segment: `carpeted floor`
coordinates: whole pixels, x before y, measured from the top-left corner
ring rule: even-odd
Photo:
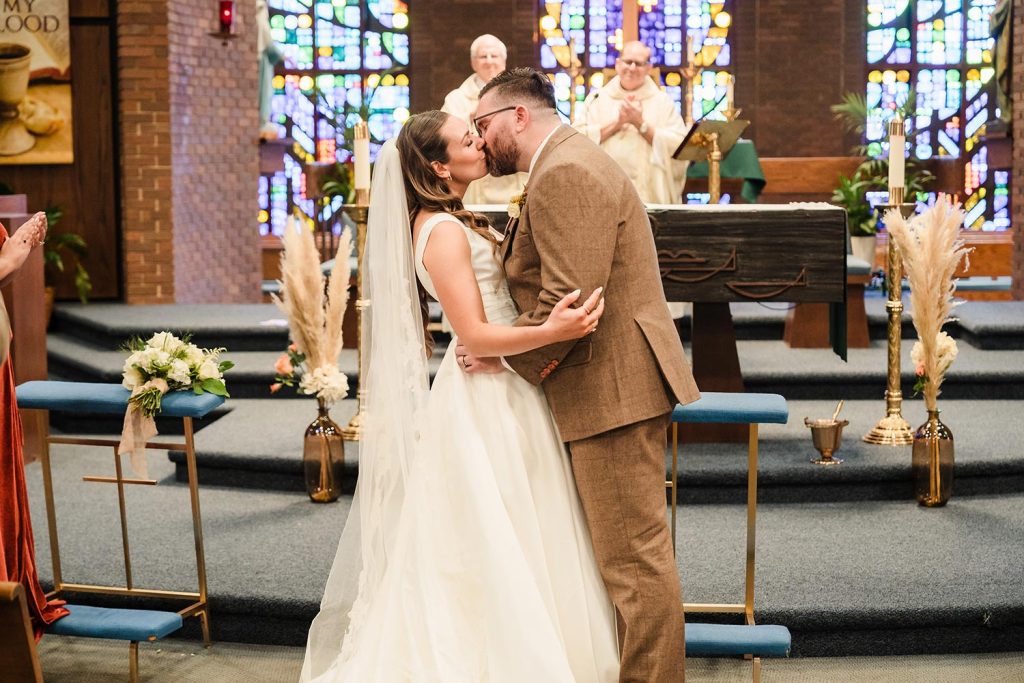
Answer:
[[[956,497],[946,509],[922,509],[908,500],[760,505],[758,536],[757,621],[786,624],[794,633],[794,654],[815,655],[908,652],[928,653],[1011,648],[1004,640],[1021,637],[1024,621],[1024,494]],[[317,607],[347,510],[347,498],[328,506],[311,505],[303,494],[206,486],[201,493],[208,575],[216,638],[280,644],[300,644]],[[80,481],[83,474],[111,474],[112,457],[102,450],[57,445],[53,450],[58,515],[65,581],[123,581],[114,488]],[[173,480],[171,464],[161,454],[150,453],[150,472],[162,483],[156,487],[127,487],[136,584],[188,590],[194,567],[187,489]],[[683,587],[688,601],[732,601],[741,598],[744,507],[740,505],[681,505],[677,538]],[[27,467],[41,576],[48,581],[50,566],[39,463]]]
[[[885,658],[857,657],[833,658],[799,658],[764,661],[762,672],[763,683],[820,683],[840,680],[851,683],[1009,683],[1024,680],[1024,655],[1017,653]],[[217,643],[207,650],[198,643],[174,640],[140,645],[140,682],[145,683],[279,683],[297,681],[304,650],[299,647],[265,646],[258,648],[236,643]],[[116,642],[49,636],[40,643],[39,652],[46,683],[104,683],[125,679],[127,672],[127,645]],[[688,659],[687,680],[691,683],[740,683],[750,680],[750,663],[738,660]]]
[[[896,657],[870,660],[827,659],[820,669],[805,657],[1021,651],[1024,637],[1024,437],[1024,309],[967,304],[951,331],[968,339],[939,400],[957,443],[957,477],[953,502],[941,511],[918,508],[909,497],[909,449],[869,447],[858,440],[884,412],[885,345],[877,339],[869,349],[853,349],[846,364],[827,350],[791,350],[778,340],[785,307],[734,306],[740,358],[748,390],[781,392],[790,402],[790,424],[762,427],[756,613],[759,622],[783,623],[793,631],[793,661],[766,663],[765,680],[807,681],[856,680],[1023,680],[1020,655],[967,658]],[[286,339],[273,306],[60,306],[50,346],[50,371],[72,379],[118,381],[123,355],[115,350],[128,335],[151,329],[192,329],[199,344],[226,346],[239,367],[229,379],[235,398],[197,434],[213,630],[220,647],[193,654],[194,642],[174,640],[162,648],[143,647],[143,681],[147,656],[168,653],[151,671],[163,680],[294,680],[296,653],[283,649],[279,662],[231,659],[251,650],[230,643],[301,645],[315,613],[347,511],[347,498],[326,507],[311,504],[300,490],[297,435],[313,417],[310,401],[268,399],[273,362]],[[744,447],[694,444],[683,449],[679,543],[681,580],[688,601],[735,601],[742,593]],[[123,580],[115,489],[81,482],[83,474],[112,474],[111,451],[58,445],[53,451],[65,579],[117,583]],[[163,452],[150,452],[151,473],[161,482],[158,487],[127,487],[135,580],[141,586],[194,589],[194,559],[187,492]],[[828,416],[840,397],[847,401],[843,416],[851,420],[838,455],[847,461],[838,467],[818,468],[806,462],[814,454],[802,418]],[[41,574],[51,575],[39,464],[27,467]],[[741,663],[693,663],[690,680],[746,680],[750,670]],[[911,399],[910,343],[903,346],[904,414],[914,427],[925,419],[919,400]],[[90,431],[118,430],[120,421],[59,418],[53,424]],[[884,301],[867,301],[873,332],[884,326]],[[127,647],[117,643],[118,663],[104,680],[123,679]],[[355,408],[352,400],[334,408],[334,420],[344,424]],[[355,355],[348,351],[341,363],[355,381]],[[347,443],[352,474],[359,450]],[[82,640],[75,648],[84,653],[97,644]],[[183,637],[195,638],[199,630],[190,622]]]

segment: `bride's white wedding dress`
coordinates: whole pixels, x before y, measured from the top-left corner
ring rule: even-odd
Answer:
[[[317,681],[387,682],[410,681],[542,683],[569,681],[592,683],[617,681],[619,668],[613,608],[599,575],[567,455],[541,390],[513,373],[467,375],[457,365],[452,341],[433,382],[420,430],[386,574],[371,604],[356,604],[341,653]],[[464,226],[487,319],[491,323],[510,324],[518,317],[491,242]],[[416,273],[428,292],[437,295],[421,260],[431,230],[442,220],[459,220],[444,214],[430,218],[422,227],[414,250]]]

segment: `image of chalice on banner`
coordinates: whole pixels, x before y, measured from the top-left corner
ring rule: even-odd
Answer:
[[[68,17],[68,0],[6,0],[0,4],[0,164],[12,165],[73,164],[71,70],[70,35]]]
[[[36,139],[28,130],[21,118],[19,107],[27,94],[30,70],[31,52],[29,48],[22,45],[7,43],[0,43],[0,155],[9,156],[22,154],[36,145]]]

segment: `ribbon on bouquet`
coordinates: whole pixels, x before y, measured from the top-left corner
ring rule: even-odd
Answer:
[[[148,478],[148,469],[146,455],[146,443],[157,434],[157,430],[154,417],[145,415],[144,407],[140,401],[135,400],[139,395],[155,389],[159,391],[161,397],[170,390],[166,380],[159,378],[155,378],[145,383],[137,386],[133,389],[125,416],[118,451],[120,455],[129,454],[132,469],[139,478]]]

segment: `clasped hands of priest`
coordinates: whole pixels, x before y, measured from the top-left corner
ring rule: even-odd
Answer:
[[[617,118],[602,130],[602,141],[631,126],[636,129],[648,144],[653,144],[654,128],[644,121],[642,102],[626,99],[620,104]]]

